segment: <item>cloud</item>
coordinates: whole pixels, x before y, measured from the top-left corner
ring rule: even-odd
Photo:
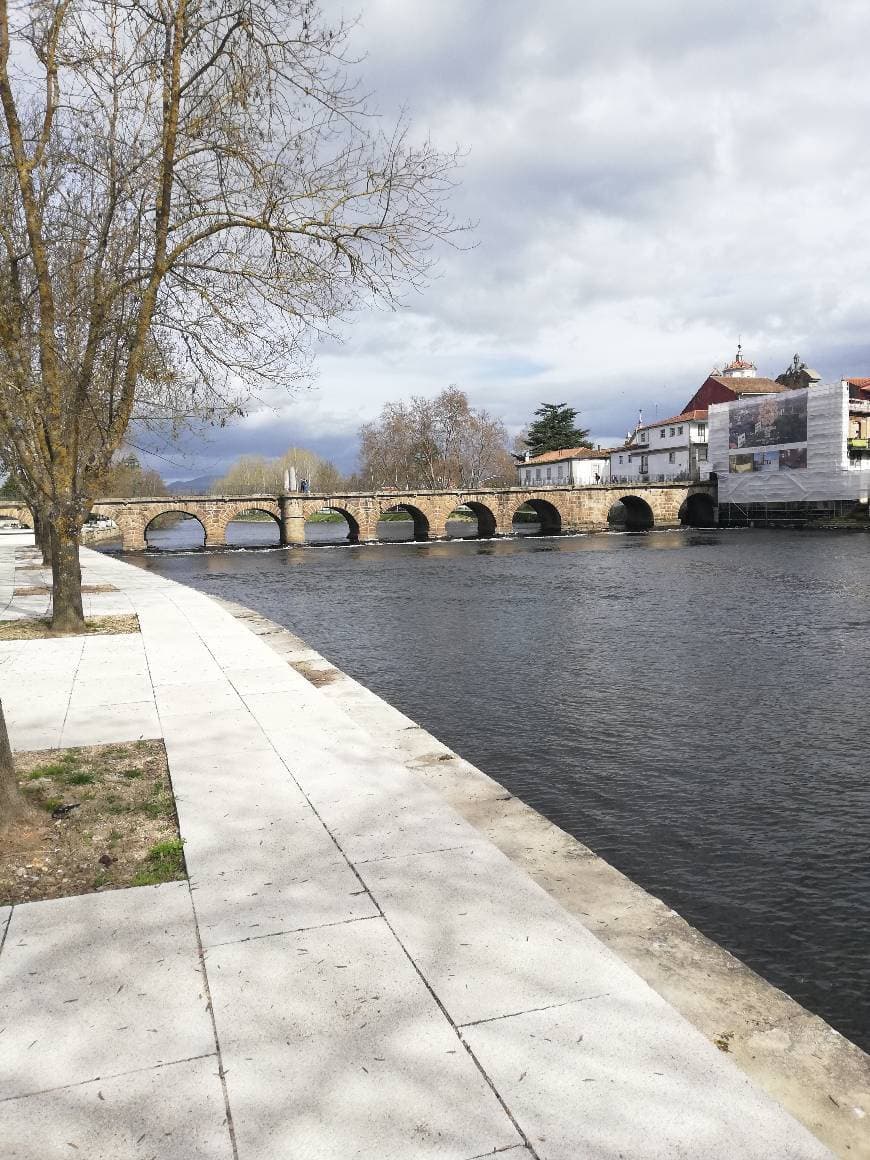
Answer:
[[[510,0],[494,5],[457,0],[368,0],[350,44],[364,58],[361,73],[387,123],[407,106],[417,132],[468,150],[453,205],[458,216],[477,220],[473,247],[444,252],[432,285],[398,312],[365,310],[318,350],[316,388],[219,434],[202,449],[189,439],[181,449],[195,470],[243,452],[273,453],[300,441],[352,467],[355,430],[389,399],[436,392],[454,381],[517,429],[542,399],[571,402],[599,438],[626,429],[642,406],[646,414],[678,411],[713,365],[731,356],[738,337],[763,374],[776,375],[797,351],[829,380],[845,372],[869,373],[870,158],[865,147],[870,101],[864,59],[870,24],[867,4],[845,0],[834,5],[808,0],[659,0],[612,0],[605,6],[558,0],[535,6]],[[357,10],[335,1],[329,12]]]

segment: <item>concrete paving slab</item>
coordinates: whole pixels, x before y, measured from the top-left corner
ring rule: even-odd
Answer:
[[[462,1033],[542,1160],[599,1160],[701,1158],[705,1160],[831,1160],[829,1151],[780,1107],[753,1086],[743,1074],[658,996],[616,991],[609,997],[480,1024]]]
[[[16,752],[54,748],[59,747],[67,704],[21,707],[6,706],[8,698],[4,695],[3,700],[5,717],[12,749]]]
[[[384,860],[359,866],[359,873],[402,942],[454,1021],[464,1024],[623,990],[653,995],[648,986],[507,859],[481,838],[475,847]]]
[[[431,791],[407,773],[394,793],[386,799],[380,787],[364,790],[350,780],[344,793],[337,794],[334,787],[327,796],[318,788],[308,789],[309,796],[319,814],[335,835],[348,858],[357,865],[385,858],[403,858],[429,851],[480,845],[480,833],[475,830]],[[305,785],[304,772],[299,778]]]
[[[107,705],[89,705],[78,702],[70,706],[61,736],[61,746],[71,747],[160,738],[162,731],[154,702],[149,701]]]
[[[100,1160],[232,1160],[232,1150],[216,1056],[212,1056],[15,1099],[2,1105],[4,1160],[68,1160],[72,1157]]]
[[[275,1160],[279,1157],[303,1157],[307,1160],[410,1160],[462,1160],[520,1143],[514,1127],[382,920],[374,919],[210,949],[206,957],[235,1130],[241,1160]]]
[[[147,675],[118,675],[106,674],[100,679],[89,679],[78,676],[70,696],[69,707],[71,713],[77,715],[79,710],[86,710],[94,707],[117,704],[142,703],[153,699],[153,689]]]
[[[192,846],[190,857],[192,890],[203,946],[209,946],[335,924],[355,919],[374,917],[379,913],[370,897],[335,848],[308,852],[302,861],[290,847],[286,851],[286,864],[274,859],[268,849],[251,848],[246,858],[223,859],[230,867],[218,874],[201,873],[195,868],[202,863],[215,865],[220,861],[219,850],[203,859]]]
[[[189,718],[194,725],[197,717],[203,725],[211,721],[212,726],[221,724],[221,719],[233,712],[247,714],[247,710],[237,693],[219,671],[215,670],[209,680],[199,680],[183,686],[164,683],[154,678],[154,696],[162,717]]]
[[[187,883],[173,883],[160,886],[114,891],[15,906],[0,961],[3,1000],[0,1042],[0,1100],[109,1075],[210,1053],[214,1047]]]
[[[298,693],[300,678],[288,666],[280,664],[260,667],[240,668],[234,666],[223,669],[227,677],[239,694],[244,695],[268,692],[278,692],[286,695],[291,706],[294,695]]]

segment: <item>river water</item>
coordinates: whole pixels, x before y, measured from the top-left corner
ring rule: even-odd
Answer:
[[[861,534],[690,530],[641,534],[208,552],[130,554],[131,562],[249,606],[289,628],[669,905],[694,925],[856,1042],[870,1048],[870,916],[868,650],[870,627],[870,538]],[[272,528],[238,524],[237,540],[252,542]],[[311,535],[334,538],[334,526],[319,525]],[[172,528],[158,536],[170,547],[180,533]]]

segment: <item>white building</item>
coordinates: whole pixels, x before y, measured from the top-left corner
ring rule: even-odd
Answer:
[[[608,482],[610,474],[610,451],[602,449],[570,448],[556,451],[545,452],[537,456],[527,456],[525,460],[517,464],[517,481],[519,486],[582,486]]]
[[[745,398],[709,406],[709,467],[717,477],[720,523],[768,523],[802,521],[810,514],[839,514],[851,510],[857,502],[866,503],[870,487],[870,385],[868,380],[844,380],[835,384],[817,385],[760,398]]]
[[[625,446],[610,452],[610,475],[613,482],[666,482],[707,478],[707,408],[701,408],[685,412],[677,416],[638,426]]]

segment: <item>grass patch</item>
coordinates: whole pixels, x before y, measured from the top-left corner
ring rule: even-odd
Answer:
[[[160,740],[135,743],[16,754],[16,765],[20,783],[40,813],[18,829],[5,833],[0,849],[0,906],[137,885],[148,885],[185,877],[184,862],[164,748]],[[54,819],[51,813],[67,805],[76,807]],[[134,751],[137,763],[134,768],[129,761]]]
[[[183,843],[179,837],[154,844],[146,855],[145,864],[135,875],[132,885],[137,886],[154,885],[169,881],[181,880],[186,876],[183,853]]]
[[[30,618],[14,621],[0,621],[0,641],[41,639],[65,635],[109,635],[138,633],[140,629],[137,615],[120,615],[112,616],[86,618],[84,634],[58,634],[52,631],[50,618]]]
[[[83,771],[76,771],[71,773],[67,773],[63,779],[66,785],[71,786],[80,786],[92,784],[94,780],[93,775]]]

